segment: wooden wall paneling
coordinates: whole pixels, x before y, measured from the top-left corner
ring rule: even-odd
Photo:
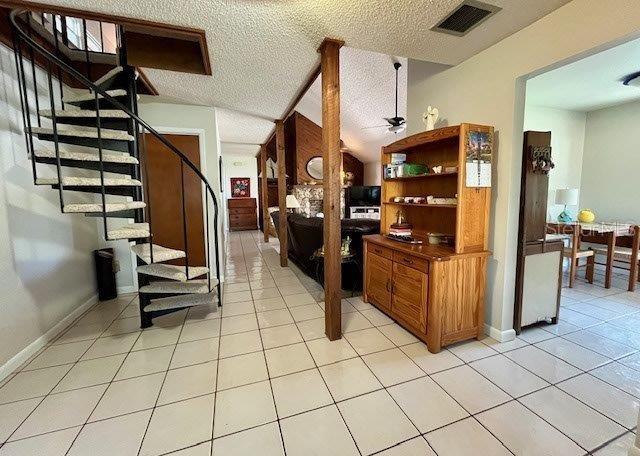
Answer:
[[[322,179],[318,180],[313,178],[307,173],[306,166],[308,161],[315,156],[322,156],[323,134],[322,128],[301,114],[296,112],[291,116],[294,118],[296,133],[296,146],[295,150],[296,162],[296,172],[298,179],[295,184],[300,184],[311,181],[322,182]]]
[[[356,186],[360,186],[364,185],[364,164],[354,156],[348,152],[342,152],[343,172],[351,172],[354,174],[353,185]]]
[[[269,226],[268,219],[269,215],[268,210],[268,183],[266,165],[267,152],[265,144],[261,145],[260,158],[260,167],[262,176],[259,180],[261,192],[261,203],[260,201],[263,224],[263,237],[265,242],[269,242],[268,224]]]
[[[277,155],[278,177],[279,225],[278,229],[280,245],[280,263],[281,267],[288,267],[288,237],[286,200],[287,190],[286,168],[284,126],[283,120],[276,120],[276,145]]]
[[[288,176],[288,185],[294,185],[298,183],[298,176],[296,162],[296,142],[297,140],[295,115],[291,115],[284,123],[286,159],[286,172]]]
[[[324,205],[324,260],[325,332],[329,340],[341,339],[341,256],[340,252],[341,242],[341,221],[340,212],[341,172],[340,109],[340,90],[339,59],[340,49],[344,43],[330,39],[325,39],[319,49],[321,57],[322,91],[322,142]]]

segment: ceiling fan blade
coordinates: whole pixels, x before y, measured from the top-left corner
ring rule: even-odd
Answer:
[[[380,125],[376,126],[366,127],[361,128],[361,130],[366,130],[380,128],[387,128],[390,126],[387,124],[383,125]]]

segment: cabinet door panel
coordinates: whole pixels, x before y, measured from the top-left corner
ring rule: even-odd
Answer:
[[[367,298],[386,309],[390,309],[391,299],[391,294],[390,290],[392,273],[392,261],[377,255],[368,252],[367,256],[366,273],[366,284]]]
[[[398,317],[421,331],[426,332],[427,300],[428,275],[412,268],[404,266],[398,263],[393,263],[393,281],[391,311]]]

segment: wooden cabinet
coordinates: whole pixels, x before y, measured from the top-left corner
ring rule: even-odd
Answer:
[[[481,337],[484,332],[484,290],[488,253],[487,251],[458,255],[450,247],[434,245],[413,246],[390,240],[380,235],[364,236],[364,281],[363,300],[375,306],[428,345],[430,352],[437,353],[443,346],[474,337]]]
[[[484,333],[484,302],[488,252],[491,190],[490,186],[478,187],[467,176],[467,171],[476,173],[467,161],[491,163],[493,150],[493,127],[463,123],[409,136],[383,147],[381,151],[381,164],[389,173],[383,172],[380,235],[363,236],[365,289],[363,295],[364,302],[370,302],[426,343],[431,352],[437,353],[443,346],[471,338],[481,338]],[[387,237],[400,212],[412,229],[412,235],[422,244],[407,244]],[[407,164],[420,165],[429,172],[417,175],[407,174],[406,169],[399,175],[395,172],[394,154],[404,154]],[[441,233],[451,240],[446,244],[428,244],[431,233]],[[429,196],[449,198],[446,202],[429,201]],[[390,274],[392,283],[389,290],[383,286]],[[416,197],[424,197],[428,202],[414,203]],[[441,166],[444,172],[434,172]]]
[[[257,221],[256,202],[255,198],[233,198],[226,200],[228,201],[229,223],[229,231],[249,230],[253,230],[257,229]]]
[[[365,265],[365,290],[366,300],[375,304],[403,322],[424,333],[426,329],[428,274],[398,262],[412,258],[420,268],[428,261],[407,255],[398,256],[396,252],[374,244],[367,243]],[[380,256],[379,252],[389,257]]]

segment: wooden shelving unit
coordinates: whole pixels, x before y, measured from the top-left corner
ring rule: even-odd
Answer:
[[[453,176],[457,176],[459,172],[448,172],[446,173],[433,173],[420,175],[410,176],[405,176],[393,178],[386,178],[382,180],[389,182],[399,181],[412,180],[428,178],[446,177]]]
[[[439,204],[413,203],[391,202],[383,202],[383,205],[391,205],[411,207],[440,208],[457,208],[457,204]]]
[[[489,255],[488,242],[491,188],[466,187],[466,163],[469,140],[477,131],[488,135],[493,145],[493,127],[469,124],[462,124],[410,136],[382,148],[381,155],[382,166],[390,164],[392,152],[406,154],[406,163],[426,165],[429,170],[436,166],[457,166],[457,172],[382,179],[381,235],[364,236],[364,300],[373,304],[426,343],[430,351],[437,352],[444,346],[465,339],[482,337],[484,330],[484,298],[487,263]],[[414,237],[424,238],[424,244],[412,245],[384,238],[400,209],[408,223],[412,224]],[[457,204],[431,204],[395,203],[394,197],[416,197],[457,198]],[[454,245],[428,245],[427,233],[453,234]]]

